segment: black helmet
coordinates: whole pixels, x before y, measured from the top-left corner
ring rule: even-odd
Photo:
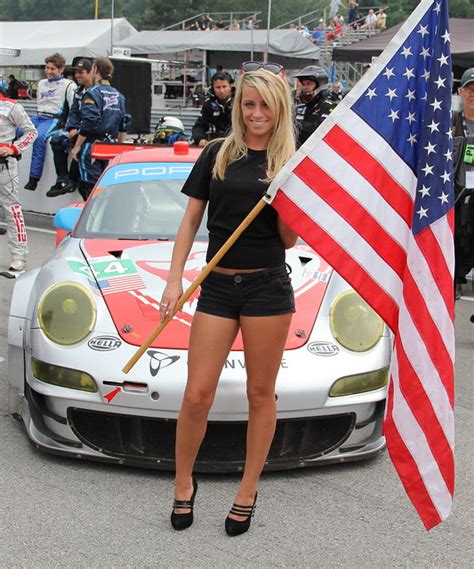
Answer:
[[[294,75],[295,78],[302,79],[308,79],[314,81],[318,84],[318,89],[328,84],[329,78],[327,74],[323,68],[318,66],[313,65],[309,65],[302,69],[301,71]]]

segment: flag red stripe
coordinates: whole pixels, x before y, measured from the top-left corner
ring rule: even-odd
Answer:
[[[450,353],[446,346],[440,333],[432,318],[424,298],[421,294],[416,283],[413,279],[411,273],[407,270],[404,283],[403,294],[407,309],[424,343],[431,360],[438,372],[445,388],[452,406],[454,406],[454,377],[453,364]]]
[[[360,144],[336,124],[322,139],[338,154],[343,158],[373,186],[386,201],[399,215],[406,223],[411,228],[413,211],[413,202],[410,196],[404,188],[399,185],[376,159],[368,152],[359,145]]]
[[[427,259],[435,258],[437,261],[435,271],[429,263],[430,272],[450,315],[451,319],[454,320],[454,302],[453,279],[441,248],[430,226],[428,226],[416,235],[416,240],[426,260]]]
[[[387,449],[407,494],[423,522],[428,531],[442,521],[436,508],[427,490],[415,461],[405,444],[396,427],[392,416],[393,406],[393,391],[392,378],[391,376],[389,386],[387,402],[388,403],[387,412],[384,424],[384,433],[386,437]]]
[[[447,219],[452,232],[454,235],[454,208],[451,208],[447,213]]]
[[[437,464],[452,496],[454,492],[454,458],[453,451],[434,410],[430,399],[426,393],[423,386],[405,352],[399,334],[395,340],[396,352],[399,370],[399,386],[404,398],[424,433]]]
[[[351,277],[354,290],[363,289],[366,296],[369,295],[373,301],[371,305],[392,330],[396,329],[398,318],[398,307],[396,303],[360,265],[353,259],[351,255],[347,252],[312,219],[286,196],[282,191],[278,191],[272,203],[273,207],[279,212],[284,212],[285,222],[304,239],[307,243],[321,254],[325,258],[338,259],[339,266],[332,267],[344,278]]]
[[[406,264],[406,254],[402,247],[385,230],[360,203],[356,200],[339,185],[323,170],[309,158],[305,158],[295,169],[294,173],[348,223],[357,230],[359,234],[384,260],[402,280]]]

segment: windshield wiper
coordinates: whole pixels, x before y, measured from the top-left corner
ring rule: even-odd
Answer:
[[[148,237],[135,236],[131,237],[118,237],[115,239],[120,240],[141,241],[155,240],[158,241],[170,241],[169,237],[160,236],[154,237]]]

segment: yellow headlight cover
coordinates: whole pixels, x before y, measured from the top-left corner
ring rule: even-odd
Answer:
[[[386,386],[388,378],[388,368],[384,368],[382,369],[340,378],[333,385],[330,390],[329,395],[331,397],[337,397],[362,393],[379,389]]]
[[[332,333],[336,340],[343,346],[351,351],[362,352],[370,349],[377,344],[383,332],[384,324],[382,320],[364,300],[354,291],[349,290],[344,292],[337,296],[330,309],[330,325]]]
[[[55,343],[63,345],[71,345],[82,341],[93,330],[96,320],[96,307],[93,297],[83,285],[73,282],[65,281],[52,286],[43,294],[38,307],[38,318],[40,326],[46,336]]]
[[[94,379],[88,373],[81,371],[54,365],[43,362],[35,358],[31,358],[31,365],[33,376],[43,382],[62,387],[96,393],[98,389]]]

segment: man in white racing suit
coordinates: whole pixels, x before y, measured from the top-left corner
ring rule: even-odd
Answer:
[[[24,189],[35,191],[42,175],[48,139],[54,133],[64,127],[68,114],[73,102],[76,85],[72,80],[62,77],[65,65],[65,59],[61,54],[57,53],[45,58],[45,68],[46,79],[39,80],[37,94],[37,115],[33,116],[32,121],[38,131],[38,136],[33,146],[33,150],[30,169],[29,179]]]
[[[37,136],[37,130],[21,105],[15,100],[7,99],[0,94],[0,204],[4,210],[7,228],[8,240],[8,248],[12,259],[9,270],[20,271],[24,269],[28,251],[26,230],[21,205],[19,199],[18,161],[21,157],[21,153],[34,142]],[[17,127],[24,133],[19,139],[15,140]]]

